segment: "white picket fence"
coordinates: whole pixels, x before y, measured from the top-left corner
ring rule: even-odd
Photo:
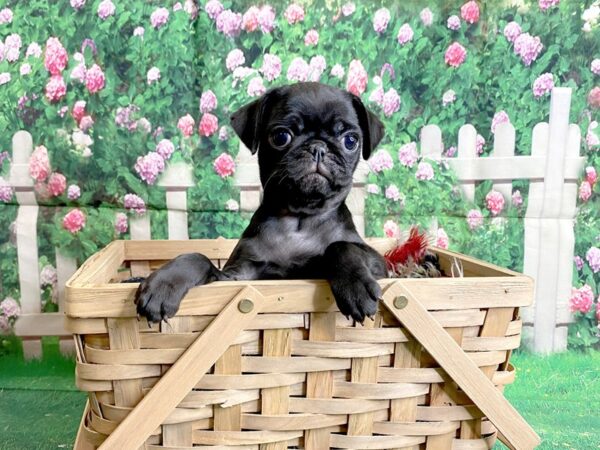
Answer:
[[[573,222],[577,195],[577,182],[585,161],[579,154],[581,130],[575,125],[569,125],[570,88],[555,88],[552,93],[549,123],[538,123],[533,130],[531,156],[515,156],[515,130],[511,124],[500,124],[496,130],[493,150],[490,156],[478,158],[476,150],[476,129],[471,125],[465,125],[459,130],[458,157],[446,159],[459,178],[466,198],[473,201],[476,183],[485,180],[492,180],[495,188],[510,202],[513,180],[522,179],[530,180],[528,207],[526,212],[524,245],[525,251],[524,272],[536,279],[536,299],[533,307],[525,309],[522,314],[527,331],[526,344],[535,351],[545,353],[565,350],[567,340],[567,325],[572,320],[567,304],[571,289],[574,242]],[[40,336],[62,336],[61,345],[64,351],[70,351],[70,341],[64,329],[62,313],[41,313],[36,222],[38,210],[33,189],[33,183],[28,174],[28,162],[32,149],[31,136],[25,132],[18,132],[13,138],[13,157],[10,182],[15,187],[19,207],[16,230],[22,312],[16,326],[16,334],[23,337],[26,356],[32,357],[41,354]],[[186,191],[193,184],[191,168],[182,163],[168,166],[159,183],[166,191],[169,239],[188,239]],[[254,211],[260,203],[261,190],[256,157],[242,146],[237,157],[236,182],[240,189],[240,207],[242,211]],[[347,203],[360,233],[364,235],[365,183],[369,168],[363,161],[355,175],[355,182]],[[423,157],[441,160],[443,147],[441,130],[435,125],[428,125],[421,130],[420,152]],[[75,261],[56,251],[59,292],[59,311],[64,300],[64,283],[76,269]],[[131,239],[150,239],[150,218],[146,215],[130,220]]]

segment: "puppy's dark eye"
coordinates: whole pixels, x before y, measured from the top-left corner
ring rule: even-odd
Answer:
[[[292,138],[291,133],[285,130],[276,130],[271,136],[271,144],[275,147],[282,148],[286,146],[291,142]]]
[[[355,134],[348,134],[343,137],[343,143],[346,150],[351,151],[355,151],[358,146],[358,141],[359,143],[358,136]]]

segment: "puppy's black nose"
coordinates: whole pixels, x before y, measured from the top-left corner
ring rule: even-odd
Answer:
[[[327,151],[327,145],[322,141],[315,141],[310,144],[309,148],[309,152],[313,155],[313,159],[318,163],[322,160],[324,156]]]

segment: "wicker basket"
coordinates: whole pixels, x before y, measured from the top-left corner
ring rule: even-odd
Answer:
[[[76,442],[75,449],[189,449],[329,449],[490,449],[498,436],[512,448],[535,448],[538,437],[503,397],[502,388],[514,380],[514,368],[508,363],[511,351],[519,346],[521,327],[517,308],[531,304],[534,288],[529,277],[446,251],[436,250],[447,273],[458,259],[465,274],[460,278],[381,280],[384,296],[374,321],[356,325],[339,314],[326,281],[286,281],[218,282],[190,290],[177,315],[167,323],[151,325],[136,319],[133,297],[137,284],[119,284],[125,277],[146,275],[179,254],[197,250],[222,265],[236,242],[219,239],[191,241],[116,241],[88,260],[67,283],[67,326],[74,334],[77,350],[77,386],[90,394]],[[370,240],[370,244],[382,252],[395,243],[391,239]]]

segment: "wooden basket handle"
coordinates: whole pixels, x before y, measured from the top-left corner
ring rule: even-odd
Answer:
[[[438,363],[488,418],[506,440],[509,447],[518,450],[534,449],[540,442],[540,438],[535,432],[506,399],[503,395],[464,352],[461,348],[414,296],[400,279],[389,285],[383,295],[383,303],[396,318],[432,356]]]
[[[108,437],[100,447],[101,450],[116,450],[140,448],[152,433],[166,418],[200,380],[217,360],[227,349],[238,334],[246,328],[263,307],[265,299],[258,291],[250,286],[246,286],[237,294],[153,387]]]

